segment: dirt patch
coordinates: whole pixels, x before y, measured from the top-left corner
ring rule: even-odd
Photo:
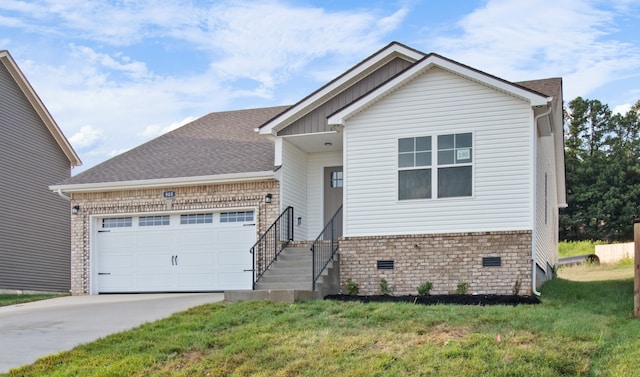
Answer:
[[[504,295],[440,295],[418,296],[412,295],[400,296],[380,295],[362,296],[337,294],[339,295],[329,295],[325,296],[325,300],[348,301],[354,301],[366,303],[373,302],[401,302],[425,305],[447,304],[484,306],[491,305],[511,305],[509,306],[539,304],[540,300],[534,296]]]

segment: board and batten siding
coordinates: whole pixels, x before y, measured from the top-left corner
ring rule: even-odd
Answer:
[[[285,139],[282,142],[282,152],[283,158],[282,173],[280,185],[281,191],[281,211],[291,205],[294,209],[294,218],[302,217],[302,222],[300,226],[297,225],[297,220],[294,220],[294,237],[296,241],[301,240],[307,240],[308,213],[307,206],[307,154],[296,146]]]
[[[553,135],[550,136],[538,137],[537,142],[537,159],[536,168],[537,172],[536,185],[536,230],[535,234],[536,248],[536,262],[545,272],[549,273],[547,265],[552,266],[557,265],[558,229],[558,211],[557,188],[555,170],[555,152],[553,139]],[[547,183],[545,183],[545,174]]]
[[[345,172],[345,236],[356,236],[523,230],[532,230],[532,177],[531,108],[527,102],[434,67],[349,120],[345,123],[345,159],[348,163]],[[460,132],[473,132],[473,197],[398,201],[397,196],[397,138],[448,134]]]
[[[70,203],[49,190],[48,186],[62,181],[70,176],[70,162],[25,96],[4,66],[0,64],[0,191],[3,197],[0,217],[0,290],[69,291],[70,287]]]
[[[324,152],[322,153],[308,153],[307,160],[308,183],[307,186],[308,190],[307,194],[308,200],[308,239],[313,241],[317,237],[324,227],[324,167],[334,167],[343,165],[343,158],[341,152]]]
[[[395,58],[331,99],[285,128],[277,134],[280,136],[324,132],[332,131],[327,122],[327,117],[331,114],[349,104],[363,95],[374,89],[412,64],[401,58]]]

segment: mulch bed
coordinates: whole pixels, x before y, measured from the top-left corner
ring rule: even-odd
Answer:
[[[346,301],[354,301],[366,303],[373,302],[402,302],[425,305],[447,304],[487,306],[488,305],[511,305],[509,306],[539,304],[540,300],[534,296],[504,295],[491,295],[487,294],[471,295],[439,295],[419,296],[411,295],[401,296],[379,295],[363,296],[338,294],[336,295],[328,295],[323,298],[327,300]]]

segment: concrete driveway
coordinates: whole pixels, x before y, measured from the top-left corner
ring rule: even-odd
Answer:
[[[221,293],[195,293],[193,294],[150,294],[71,296],[4,307],[0,307],[0,373],[6,373],[11,369],[35,362],[38,358],[70,349],[80,344],[90,342],[110,334],[133,328],[146,322],[150,322],[167,317],[174,313],[199,305],[222,301],[225,296]]]

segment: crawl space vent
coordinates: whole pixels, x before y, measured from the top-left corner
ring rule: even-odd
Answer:
[[[394,261],[392,260],[378,260],[377,263],[377,269],[382,270],[393,270],[394,268]]]
[[[501,266],[501,257],[484,257],[482,261],[483,268],[484,267],[490,267]]]

